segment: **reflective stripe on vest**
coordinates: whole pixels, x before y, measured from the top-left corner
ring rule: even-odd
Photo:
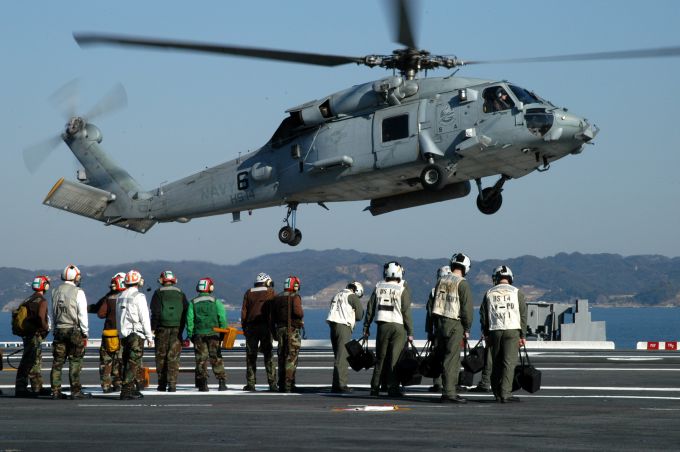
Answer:
[[[499,284],[488,291],[486,297],[488,304],[488,318],[489,330],[519,330],[521,327],[518,294],[518,289],[508,284]]]
[[[435,294],[433,304],[432,313],[444,317],[457,320],[460,320],[460,300],[458,291],[460,283],[465,279],[454,274],[446,274],[439,279],[435,288]]]
[[[74,285],[66,284],[61,284],[52,294],[52,302],[53,316],[55,323],[55,328],[73,328],[79,325],[78,318],[78,309],[77,296],[80,289]]]
[[[401,297],[404,290],[404,282],[391,282],[382,281],[376,284],[375,292],[376,296],[376,308],[377,312],[375,318],[376,322],[386,322],[403,324],[403,318],[401,310]]]
[[[350,326],[353,329],[355,325],[356,317],[354,309],[348,301],[349,295],[353,294],[353,291],[349,289],[345,289],[335,295],[331,303],[330,311],[327,317],[326,321]]]

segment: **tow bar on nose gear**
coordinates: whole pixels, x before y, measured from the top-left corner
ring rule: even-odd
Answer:
[[[299,202],[289,202],[286,216],[284,220],[285,226],[280,229],[278,233],[278,237],[281,242],[292,246],[296,246],[301,242],[302,234],[300,230],[296,228],[296,213]]]

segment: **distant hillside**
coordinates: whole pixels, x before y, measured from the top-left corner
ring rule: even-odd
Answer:
[[[201,276],[212,276],[216,282],[216,294],[235,307],[240,306],[243,293],[251,285],[256,274],[263,271],[272,275],[278,290],[289,273],[301,277],[305,307],[325,307],[334,293],[352,279],[360,280],[369,292],[381,277],[383,264],[392,259],[399,261],[406,269],[406,277],[417,303],[423,304],[434,282],[437,268],[448,263],[448,258],[434,259],[415,259],[407,257],[378,255],[350,250],[335,249],[322,251],[307,250],[266,255],[247,260],[237,265],[219,265],[207,262],[189,261],[172,262],[162,261],[136,262],[112,266],[105,265],[80,267],[84,273],[82,285],[92,303],[105,294],[112,274],[132,268],[139,269],[145,278],[147,287],[156,288],[158,274],[165,269],[172,269],[179,277],[179,285],[190,295],[194,295],[194,284]],[[636,256],[624,257],[613,254],[560,254],[546,258],[526,256],[505,260],[474,261],[468,279],[472,286],[476,306],[480,302],[483,294],[490,286],[490,273],[495,266],[505,263],[511,267],[520,286],[531,300],[568,301],[578,298],[588,298],[593,304],[615,306],[680,306],[680,259],[660,256]],[[55,283],[59,282],[59,270],[28,270],[13,268],[0,268],[0,305],[6,310],[27,296],[30,290],[26,284],[38,273],[47,273]]]

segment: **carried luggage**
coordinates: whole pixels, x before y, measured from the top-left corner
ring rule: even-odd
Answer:
[[[421,360],[419,370],[421,375],[427,378],[438,378],[443,371],[443,360],[436,348],[429,340],[425,345],[421,354]]]
[[[459,372],[458,385],[461,386],[473,386],[474,373],[471,372],[467,370],[464,369]]]
[[[394,368],[395,376],[401,385],[405,386],[418,385],[422,382],[422,376],[419,371],[420,365],[422,360],[418,351],[411,341],[406,343],[406,344]]]
[[[530,363],[528,354],[525,346],[522,346],[519,351],[520,363],[515,367],[512,390],[513,392],[522,389],[530,393],[534,393],[540,390],[542,373]],[[522,354],[522,349],[524,352],[524,357]]]
[[[353,370],[358,372],[363,369],[369,369],[375,365],[375,355],[372,350],[368,350],[368,340],[363,338],[363,341],[353,340],[344,345],[348,353],[348,363]]]
[[[464,356],[462,363],[464,369],[473,374],[480,372],[484,368],[485,362],[485,349],[482,345],[482,340],[481,338],[471,350],[468,342],[465,338],[464,345]]]

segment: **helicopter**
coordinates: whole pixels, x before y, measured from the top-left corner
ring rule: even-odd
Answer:
[[[438,69],[456,70],[464,66],[495,63],[524,63],[679,56],[680,47],[620,51],[492,61],[464,60],[448,55],[434,55],[418,46],[413,33],[411,5],[407,0],[392,0],[396,33],[395,41],[404,46],[388,54],[374,54],[356,57],[98,33],[73,33],[79,46],[109,45],[219,54],[333,67],[347,63],[392,70],[392,75],[351,87],[286,110],[287,115],[268,141],[256,151],[147,191],[127,171],[113,162],[101,148],[102,132],[90,121],[96,115],[71,116],[61,136],[83,167],[75,182],[61,178],[47,194],[43,204],[145,234],[156,223],[176,222],[185,223],[195,218],[232,213],[232,221],[240,221],[241,213],[268,207],[286,206],[286,216],[277,236],[282,243],[296,247],[303,238],[295,218],[299,204],[318,204],[325,208],[329,202],[369,200],[366,210],[375,215],[468,196],[476,183],[476,204],[481,213],[491,215],[501,208],[505,183],[529,174],[548,170],[553,162],[569,155],[577,155],[598,136],[599,128],[584,118],[554,105],[535,93],[510,82],[457,76],[457,72],[441,77],[420,77],[424,73]],[[495,177],[494,183],[484,188],[482,178]]]

